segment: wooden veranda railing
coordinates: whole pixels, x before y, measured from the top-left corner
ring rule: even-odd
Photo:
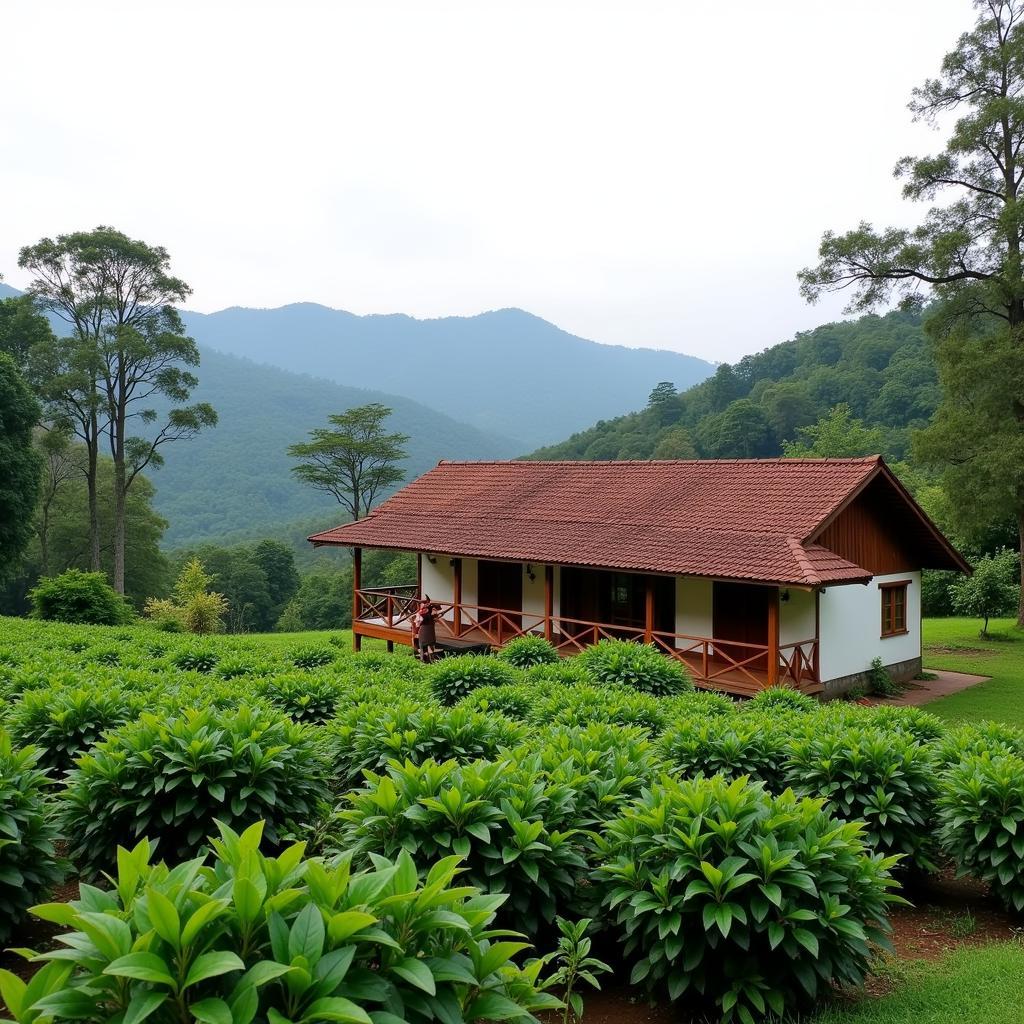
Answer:
[[[578,619],[562,615],[500,609],[462,603],[436,601],[440,608],[437,626],[437,636],[500,647],[520,635],[546,636],[562,656],[572,656],[603,639],[625,639],[649,644],[685,666],[699,686],[739,693],[757,692],[769,685],[771,648],[767,645],[689,635]],[[415,585],[400,587],[358,589],[355,596],[356,619],[353,624],[356,634],[380,637],[390,642],[411,643],[413,618],[418,601]],[[778,646],[775,684],[804,690],[817,688],[818,639],[812,638]]]

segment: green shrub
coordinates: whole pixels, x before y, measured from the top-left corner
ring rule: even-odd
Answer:
[[[15,741],[21,745],[35,744],[40,752],[39,764],[61,775],[71,769],[76,759],[101,740],[106,732],[121,725],[142,710],[144,703],[138,695],[130,695],[118,689],[93,686],[72,690],[58,687],[36,690],[25,694],[9,715],[8,726]]]
[[[431,759],[438,762],[453,760],[461,763],[496,758],[502,750],[521,742],[526,732],[523,726],[492,711],[484,713],[463,707],[448,708],[424,707],[408,701],[391,707],[359,705],[342,714],[327,730],[333,742],[336,777],[343,786],[357,784],[364,770],[382,772],[391,760],[420,764]]]
[[[765,784],[774,793],[784,789],[784,763],[788,737],[771,714],[749,714],[685,719],[668,728],[658,741],[658,749],[670,772],[685,777],[721,775],[728,779],[750,777]]]
[[[583,828],[593,828],[619,813],[623,805],[640,794],[642,788],[653,780],[662,768],[660,753],[644,729],[604,723],[593,723],[584,727],[552,726],[514,751],[514,758],[524,762],[535,753],[546,778],[568,785],[575,793],[572,825]]]
[[[259,691],[275,707],[286,713],[293,721],[308,724],[320,725],[332,719],[336,713],[346,687],[344,681],[334,678],[302,673],[297,675],[281,675],[271,676],[262,682]]]
[[[883,663],[881,657],[875,657],[871,663],[868,678],[869,691],[872,695],[886,697],[894,696],[900,692],[898,687],[888,670]]]
[[[348,795],[350,807],[340,812],[345,843],[366,858],[376,853],[393,856],[403,849],[409,852],[422,874],[438,859],[452,855],[462,857],[468,883],[486,892],[508,892],[509,899],[500,916],[508,926],[531,935],[571,907],[587,865],[583,856],[586,838],[564,824],[572,817],[573,792],[566,786],[546,782],[535,759],[516,764],[508,760],[457,765],[456,761],[392,764],[385,775],[369,775],[365,787]]]
[[[525,669],[544,664],[556,664],[560,659],[557,651],[551,643],[542,637],[536,636],[523,636],[514,639],[507,643],[498,653],[498,657],[519,668]]]
[[[0,989],[16,1022],[28,1024],[41,1019],[116,1021],[202,1022],[206,1024],[301,1021],[430,1024],[437,1021],[536,1020],[531,1012],[558,1007],[559,1001],[539,990],[540,960],[522,970],[511,961],[527,944],[503,941],[491,926],[502,896],[484,896],[456,881],[456,857],[435,864],[421,885],[409,854],[400,853],[393,862],[377,856],[370,870],[353,873],[347,855],[332,864],[303,859],[303,844],[292,845],[275,858],[260,855],[258,824],[239,836],[224,827],[208,864],[152,865],[148,843],[118,853],[118,870],[110,892],[87,886],[77,901],[37,907],[36,915],[69,929],[63,949],[40,955],[47,962],[29,988],[13,974],[0,971]]]
[[[119,842],[146,837],[159,844],[162,852],[177,859],[195,856],[217,820],[238,828],[264,818],[268,839],[277,841],[277,827],[287,819],[301,820],[313,807],[326,779],[326,767],[314,736],[285,717],[259,708],[243,707],[233,712],[220,712],[208,706],[169,717],[150,713],[112,733],[69,772],[61,817],[72,857],[89,877],[110,868]]]
[[[934,742],[933,749],[937,764],[943,768],[954,767],[967,757],[987,754],[991,757],[1010,754],[1024,758],[1024,730],[1000,722],[986,722],[966,723]]]
[[[0,729],[0,944],[11,938],[28,908],[45,896],[61,877],[53,845],[57,833],[51,823],[46,792],[49,780],[38,766],[38,753],[32,746],[15,750],[8,735]]]
[[[298,668],[305,669],[319,668],[330,664],[336,659],[336,652],[328,646],[310,645],[291,652],[289,661]]]
[[[70,569],[56,577],[43,577],[29,595],[35,618],[70,623],[80,623],[102,625],[115,625],[131,621],[135,614],[123,597],[115,592],[103,572],[85,572],[75,569]]]
[[[529,682],[500,686],[487,686],[476,689],[460,702],[459,706],[468,707],[474,710],[496,712],[514,720],[521,721],[529,720],[537,703],[548,688]]]
[[[724,694],[706,690],[693,690],[663,700],[663,704],[668,712],[669,721],[684,717],[734,715],[739,709],[737,703]]]
[[[173,657],[172,662],[176,667],[184,671],[207,673],[213,671],[220,659],[214,651],[209,649],[185,648]]]
[[[563,659],[554,663],[536,665],[526,671],[526,678],[531,684],[546,687],[555,685],[562,686],[592,685],[595,681],[594,677],[589,673],[578,657],[569,659]]]
[[[644,728],[652,735],[660,734],[669,720],[670,702],[620,686],[600,686],[583,684],[568,688],[552,688],[548,695],[535,703],[530,717],[536,723],[572,726],[584,726],[594,723],[603,723]]]
[[[868,852],[859,823],[843,823],[822,810],[822,801],[800,799],[790,792],[774,797],[742,778],[730,783],[720,778],[677,781],[665,778],[604,827],[598,840],[603,861],[595,876],[608,917],[613,915],[625,956],[633,960],[632,982],[685,1002],[691,1013],[712,1011],[723,1019],[748,1021],[771,1013],[781,1017],[826,993],[832,983],[859,985],[869,969],[872,942],[887,948],[887,904],[899,899],[890,894],[892,860]]]
[[[787,762],[788,780],[798,794],[824,798],[841,818],[866,822],[865,838],[880,854],[896,854],[905,858],[905,864],[923,871],[933,870],[934,841],[932,836],[937,790],[935,765],[930,749],[905,734],[878,729],[845,727],[808,730],[807,735],[794,738],[789,746]]]
[[[772,686],[758,692],[745,703],[743,710],[758,711],[813,712],[820,710],[821,704],[811,696],[784,686]]]
[[[479,687],[508,685],[517,682],[521,677],[514,667],[494,657],[471,655],[463,655],[444,659],[430,667],[430,684],[435,697],[443,704],[450,706],[455,704]]]
[[[678,661],[665,656],[652,646],[627,641],[604,639],[587,649],[576,658],[598,683],[628,686],[638,691],[660,697],[668,696],[692,689],[693,684],[687,672]]]
[[[939,837],[944,850],[955,860],[959,874],[971,874],[989,884],[993,892],[1009,910],[1024,911],[1024,758],[1013,755],[991,755],[986,754],[968,756],[943,775],[939,800]]]

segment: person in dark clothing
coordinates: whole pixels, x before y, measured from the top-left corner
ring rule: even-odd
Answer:
[[[432,660],[436,652],[436,617],[441,607],[430,600],[429,595],[425,595],[419,606],[416,617],[418,621],[418,628],[416,632],[420,659],[428,662]]]

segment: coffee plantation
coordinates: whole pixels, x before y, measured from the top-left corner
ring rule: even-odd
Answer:
[[[889,912],[905,886],[947,864],[985,883],[1015,913],[1024,909],[1024,732],[1002,724],[950,725],[921,709],[820,702],[779,689],[745,702],[694,690],[686,676],[650,648],[608,640],[581,657],[559,660],[538,636],[498,656],[462,656],[424,665],[406,653],[349,652],[345,636],[189,636],[141,626],[87,626],[5,619],[0,620],[0,941],[19,946],[34,913],[62,929],[56,950],[39,952],[32,982],[0,973],[0,994],[13,1020],[290,1021],[527,1021],[558,1005],[548,978],[551,953],[575,921],[592,920],[588,935],[639,996],[672,1001],[681,1013],[732,1022],[810,1011],[837,986],[859,985],[887,940]],[[63,876],[86,883],[71,903],[44,903]]]

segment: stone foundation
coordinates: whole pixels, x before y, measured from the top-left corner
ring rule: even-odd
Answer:
[[[866,670],[861,672],[823,681],[824,691],[820,694],[822,701],[841,697],[853,689],[860,688],[868,689],[870,672]],[[889,673],[896,682],[905,682],[911,680],[922,672],[922,657],[918,657],[885,666]]]

